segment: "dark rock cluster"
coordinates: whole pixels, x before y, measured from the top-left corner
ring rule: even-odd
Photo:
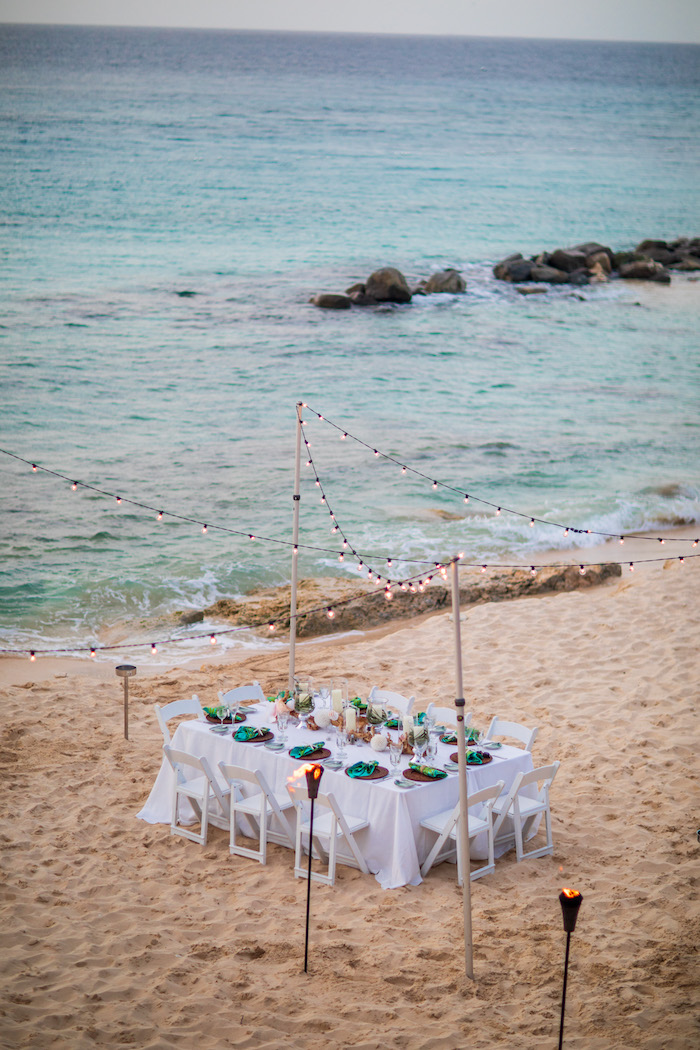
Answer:
[[[496,264],[493,270],[495,278],[513,283],[569,284],[580,285],[605,282],[611,278],[650,280],[669,284],[672,271],[700,271],[700,238],[680,238],[672,242],[657,240],[644,240],[634,250],[617,252],[597,242],[589,242],[548,252],[526,259],[519,253],[510,256]]]
[[[326,309],[349,309],[353,306],[371,306],[384,303],[409,303],[414,295],[445,294],[460,294],[466,291],[466,282],[459,272],[452,268],[436,273],[410,287],[404,275],[395,267],[384,267],[372,273],[365,282],[356,283],[346,290],[344,294],[334,293],[319,293],[309,300],[315,306]]]

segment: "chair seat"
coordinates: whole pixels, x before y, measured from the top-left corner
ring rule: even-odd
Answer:
[[[439,814],[421,821],[421,826],[438,834],[442,832],[453,811],[454,810],[450,809]],[[473,837],[489,829],[489,822],[470,813],[468,817],[469,838]],[[456,840],[458,824],[449,832],[449,837]]]
[[[260,812],[262,799],[264,798],[263,792],[258,792],[244,798],[233,800],[233,806],[237,812],[247,814],[253,816],[258,816]],[[270,796],[274,798],[281,810],[288,809],[293,805],[286,791],[282,793],[274,793]]]
[[[332,812],[319,812],[315,812],[313,832],[315,837],[323,838],[330,837],[334,821],[334,817]],[[345,820],[349,829],[352,834],[369,826],[369,822],[362,818],[345,815]],[[304,819],[301,823],[301,832],[308,834],[310,828],[310,822]],[[341,828],[336,823],[336,836],[342,837],[343,833]]]
[[[548,803],[537,799],[531,799],[524,796],[520,795],[518,802],[520,813],[523,819],[546,811],[548,807]],[[494,804],[493,809],[495,813],[500,815],[510,807],[505,807],[509,800],[508,795],[503,795],[498,798]]]

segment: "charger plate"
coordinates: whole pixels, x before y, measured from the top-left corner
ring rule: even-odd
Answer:
[[[223,721],[223,724],[219,719],[207,714],[206,719],[209,723],[226,725],[230,726],[232,724],[232,720],[230,716],[226,717]],[[235,720],[236,724],[240,723],[246,720],[246,715],[239,711],[236,713]]]
[[[289,753],[291,757],[298,761],[318,761],[331,757],[331,751],[326,747],[320,748],[312,753],[302,756],[296,756],[291,753],[295,748],[290,749]]]
[[[367,776],[356,777],[352,777],[349,779],[360,780],[378,780],[388,776],[389,771],[386,767],[378,766],[373,772],[373,773]],[[345,773],[349,776],[348,770],[346,767]]]
[[[243,741],[236,740],[235,735],[234,736],[234,741],[247,744],[258,744],[267,742],[274,739],[274,734],[269,730],[265,733],[260,735],[249,740],[241,740]]]
[[[482,757],[482,761],[478,763],[467,760],[467,765],[476,768],[478,768],[493,761],[493,757],[492,755],[482,751],[476,751]],[[455,763],[458,764],[459,757],[457,751],[450,756],[450,760]]]
[[[427,775],[417,770],[414,770],[409,768],[402,774],[404,779],[420,783],[438,783],[445,779],[447,775],[435,778]]]

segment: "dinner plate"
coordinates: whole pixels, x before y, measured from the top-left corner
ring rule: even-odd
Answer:
[[[361,781],[367,781],[384,779],[388,774],[389,770],[385,767],[377,766],[373,773],[368,776],[360,777],[351,777],[350,779]],[[346,775],[350,776],[347,768],[345,769]]]
[[[322,747],[313,752],[313,753],[301,756],[296,756],[291,753],[295,748],[290,749],[289,756],[298,761],[320,761],[327,758],[330,758],[331,752],[328,748]],[[295,745],[298,746],[305,746],[303,745]]]
[[[493,756],[485,752],[479,752],[482,756],[482,761],[478,763],[470,762],[467,758],[467,766],[471,768],[479,768],[489,763],[493,760]],[[450,755],[450,760],[455,763],[458,763],[458,753],[456,752]],[[473,751],[478,749],[469,749]]]
[[[447,778],[445,776],[437,777],[431,777],[419,771],[410,768],[405,771],[403,775],[405,779],[418,783],[437,783]]]

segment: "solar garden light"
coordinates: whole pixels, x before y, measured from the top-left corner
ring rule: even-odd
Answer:
[[[128,679],[136,674],[136,666],[128,664],[117,665],[115,671],[117,676],[123,679],[124,695],[124,738],[128,741]]]
[[[314,804],[318,794],[320,782],[323,772],[323,767],[317,764],[308,764],[304,769],[307,783],[307,792],[311,803],[309,837],[308,871],[307,888],[306,919],[304,966],[304,973],[308,972],[308,945],[309,935],[310,901],[312,874],[313,827],[314,819]]]
[[[559,895],[559,900],[561,905],[564,928],[567,935],[563,985],[559,1038],[558,1049],[562,1050],[564,1018],[570,943],[571,934],[575,928],[579,909],[583,899],[581,894],[576,890],[564,888]]]

